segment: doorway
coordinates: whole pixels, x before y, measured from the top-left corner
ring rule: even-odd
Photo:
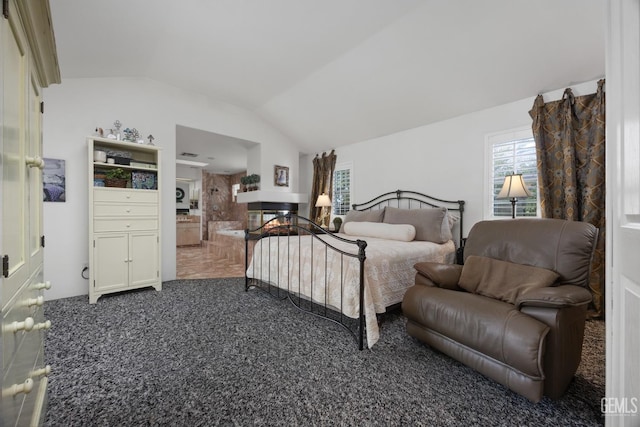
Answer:
[[[239,186],[241,178],[246,175],[249,150],[256,147],[258,143],[179,125],[176,129],[176,274],[178,279],[199,279],[244,276],[244,238],[230,244],[226,238],[224,245],[217,241],[218,231],[238,229],[242,230],[246,229],[246,204],[237,204],[233,189]],[[184,193],[181,204],[178,196]],[[195,228],[198,233],[194,239]]]

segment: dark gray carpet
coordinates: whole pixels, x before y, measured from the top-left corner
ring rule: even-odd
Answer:
[[[151,289],[101,297],[97,305],[89,305],[87,296],[46,302],[45,313],[54,324],[46,339],[46,360],[54,370],[50,376],[49,397],[45,426],[108,426],[313,425],[456,426],[603,425],[599,404],[604,392],[604,322],[588,321],[583,362],[567,394],[557,402],[546,398],[536,405],[455,361],[415,341],[405,333],[403,316],[390,315],[381,330],[381,339],[372,351],[358,351],[354,339],[339,327],[298,311],[288,302],[276,300],[259,291],[244,292],[241,278],[166,282],[161,293]]]

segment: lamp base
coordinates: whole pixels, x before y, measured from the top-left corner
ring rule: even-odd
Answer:
[[[517,200],[517,198],[512,198],[510,199],[512,206],[512,219],[516,218],[515,217],[515,212]]]

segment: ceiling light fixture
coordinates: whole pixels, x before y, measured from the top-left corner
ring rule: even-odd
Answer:
[[[188,160],[176,159],[176,164],[178,164],[190,166],[194,166],[202,168],[208,166],[208,163],[199,162],[193,161]]]

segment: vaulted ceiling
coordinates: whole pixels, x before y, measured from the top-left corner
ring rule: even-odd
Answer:
[[[607,0],[181,0],[58,0],[50,2],[63,83],[65,78],[131,76],[146,77],[252,110],[300,145],[301,152],[312,152],[381,136],[509,102],[604,76],[604,26]]]

